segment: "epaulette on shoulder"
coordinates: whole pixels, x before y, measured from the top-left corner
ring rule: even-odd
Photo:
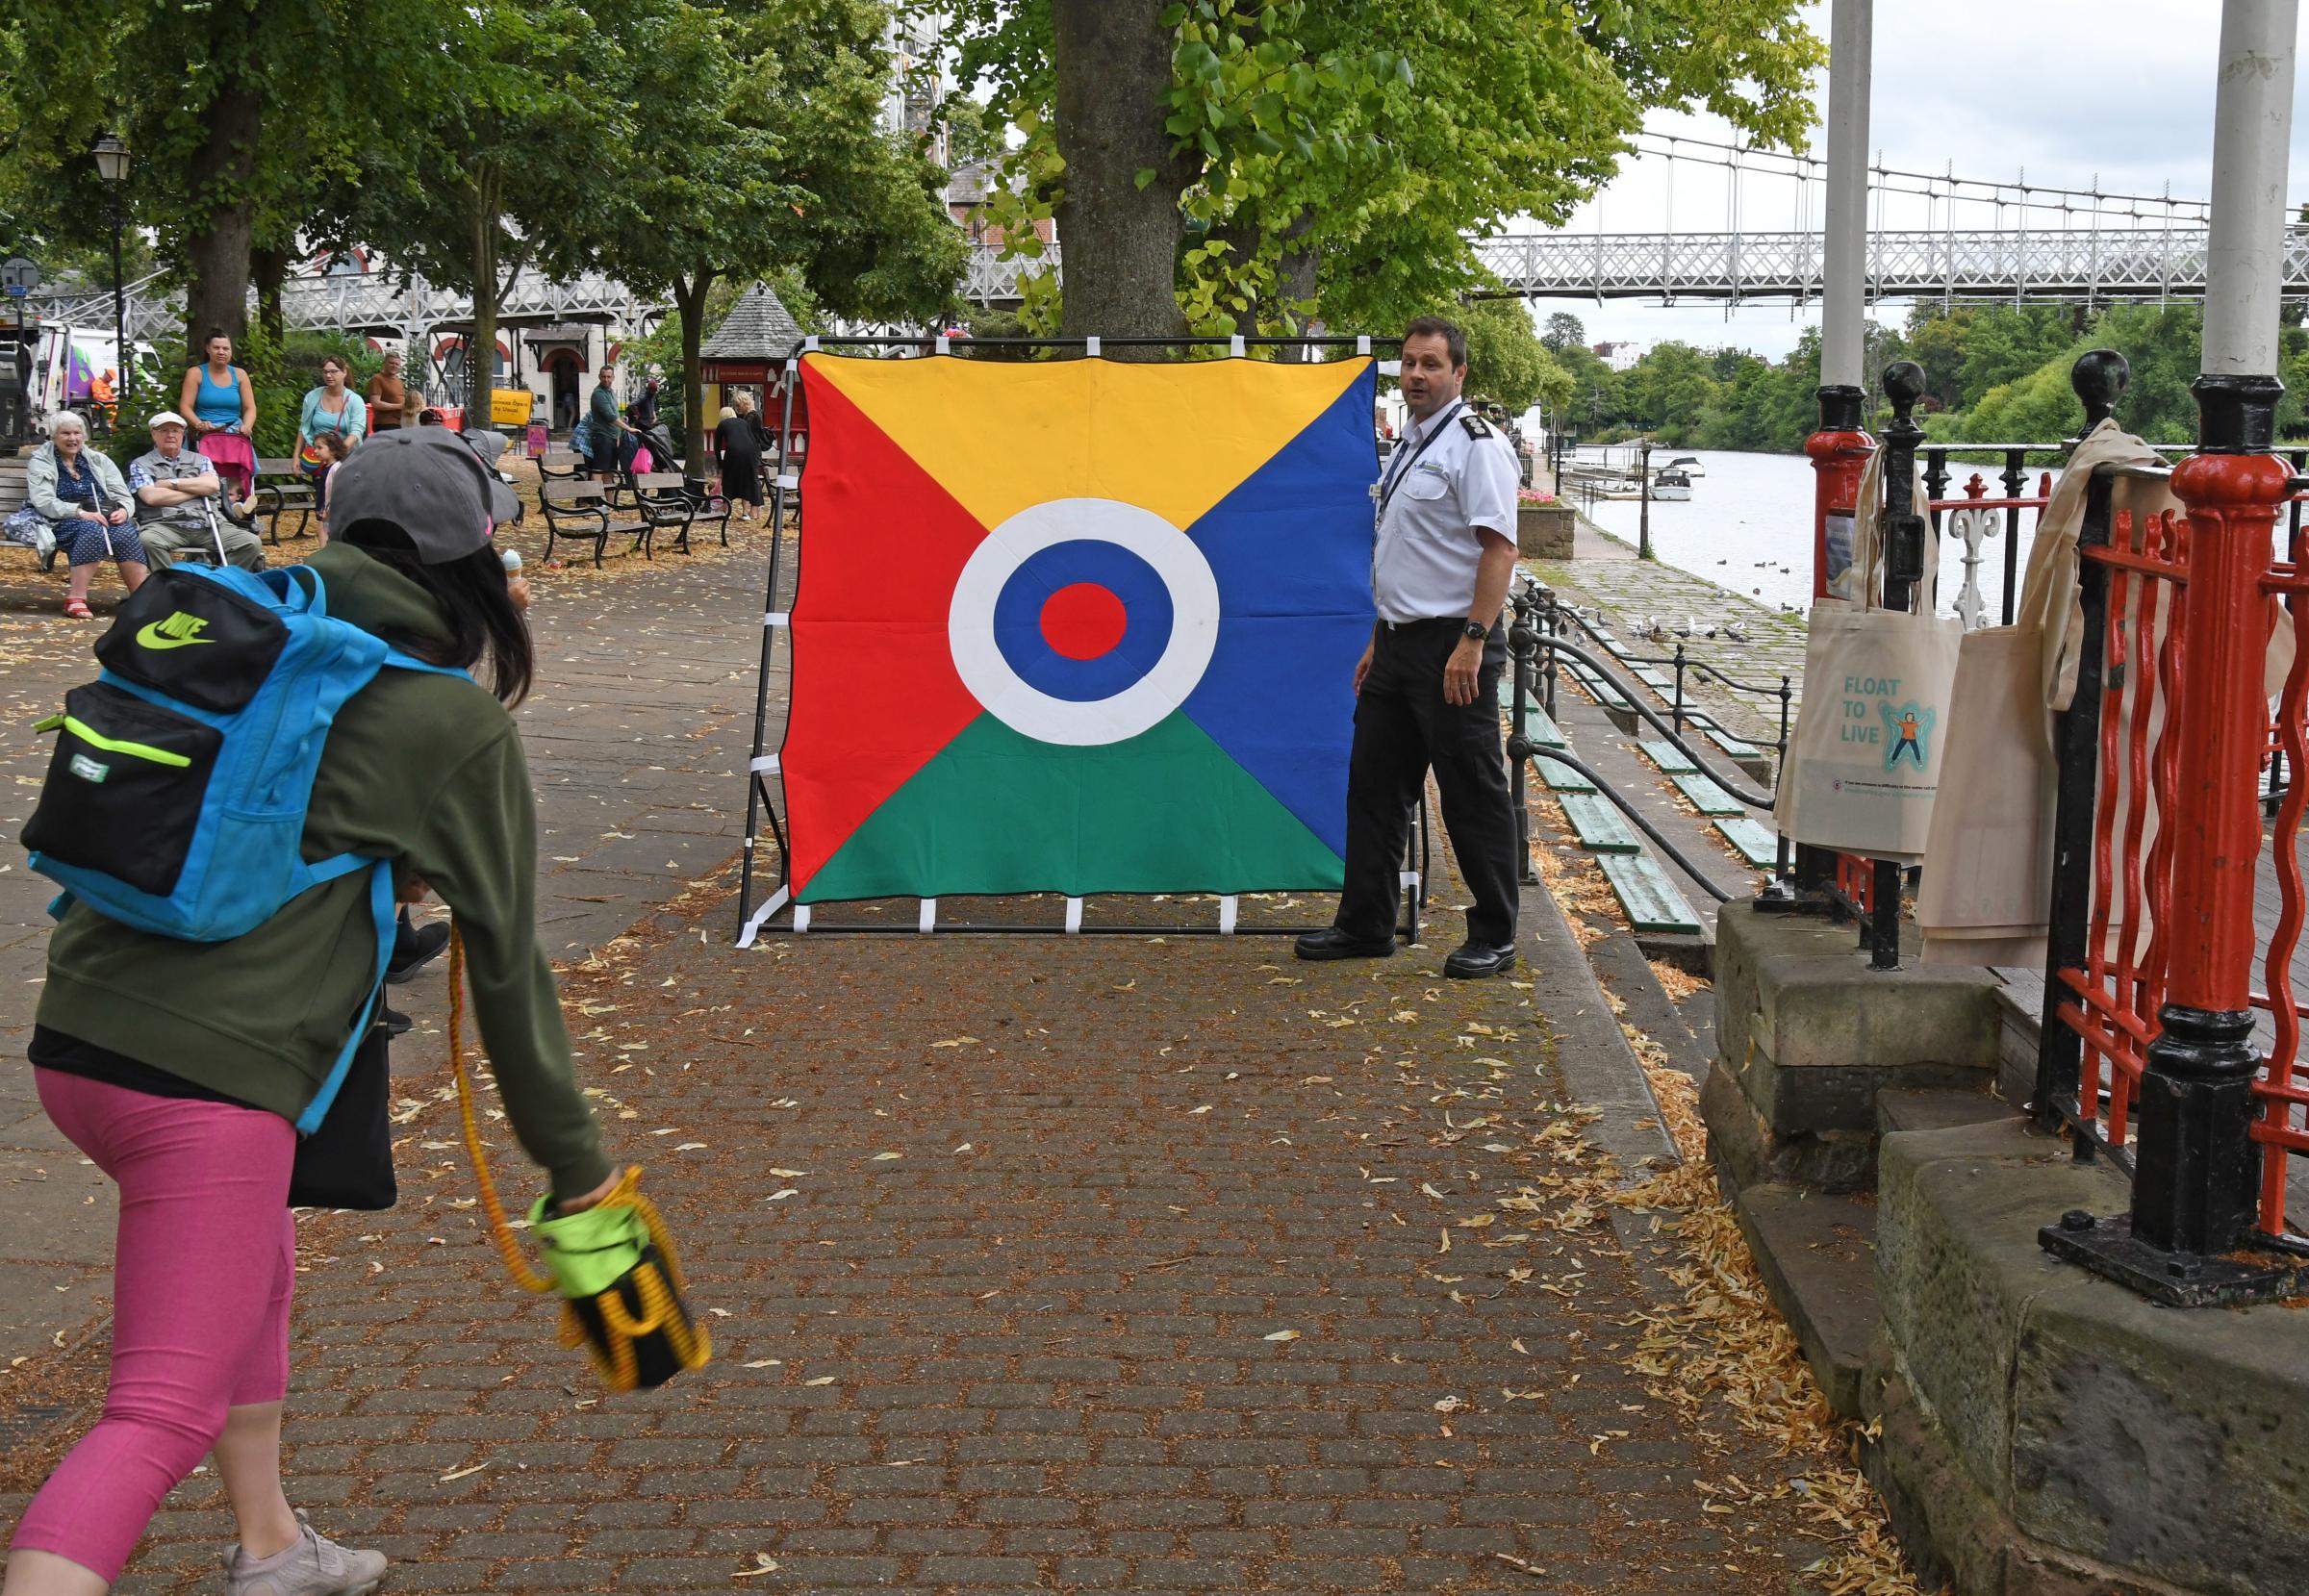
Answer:
[[[1459,418],[1460,423],[1470,438],[1481,440],[1494,436],[1492,426],[1482,417],[1472,412],[1462,413]]]

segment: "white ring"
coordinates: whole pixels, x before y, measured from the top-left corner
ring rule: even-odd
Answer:
[[[950,644],[959,678],[987,711],[1025,736],[1052,745],[1093,746],[1119,742],[1147,731],[1179,708],[1199,683],[1215,650],[1220,613],[1217,581],[1201,550],[1176,526],[1144,507],[1105,498],[1068,498],[1032,504],[995,527],[972,554],[957,579],[950,609]],[[995,636],[995,611],[1003,587],[1024,563],[1047,547],[1077,541],[1110,543],[1144,561],[1166,586],[1172,609],[1171,635],[1156,664],[1133,684],[1103,699],[1070,700],[1048,695],[1027,683],[1003,658]]]

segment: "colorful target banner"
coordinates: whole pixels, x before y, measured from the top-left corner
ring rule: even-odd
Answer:
[[[791,714],[781,756],[796,902],[1034,892],[1088,894],[1336,889],[1341,879],[1353,666],[1370,636],[1374,367],[1368,360],[1300,366],[1240,360],[1143,364],[1089,359],[1013,363],[948,356],[888,361],[811,353],[800,364],[813,432],[801,487],[804,523],[792,637]]]

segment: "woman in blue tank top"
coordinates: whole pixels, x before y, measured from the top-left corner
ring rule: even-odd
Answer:
[[[179,411],[189,417],[194,446],[233,484],[235,507],[240,516],[246,517],[254,507],[255,457],[251,441],[257,418],[253,385],[245,371],[233,364],[233,341],[219,330],[213,330],[205,342],[207,363],[188,368],[180,394]]]

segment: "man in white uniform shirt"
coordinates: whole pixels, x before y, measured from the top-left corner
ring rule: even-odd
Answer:
[[[1385,956],[1393,952],[1398,883],[1412,814],[1432,767],[1440,790],[1443,823],[1472,898],[1467,941],[1444,961],[1447,975],[1480,978],[1514,965],[1518,890],[1512,801],[1502,749],[1496,690],[1507,653],[1502,614],[1514,565],[1517,469],[1505,439],[1459,397],[1466,374],[1465,339],[1459,326],[1435,317],[1409,322],[1402,344],[1401,390],[1410,416],[1378,486],[1373,587],[1378,621],[1354,676],[1357,701],[1349,779],[1344,888],[1332,927],[1300,937],[1295,951],[1307,960]]]

